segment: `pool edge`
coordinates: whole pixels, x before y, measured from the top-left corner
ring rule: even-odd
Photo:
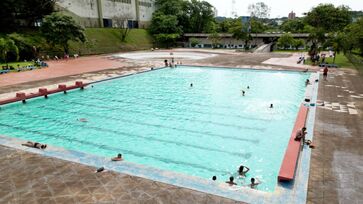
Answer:
[[[254,190],[246,187],[229,188],[226,184],[213,182],[206,179],[198,178],[169,171],[166,171],[129,162],[125,162],[121,165],[109,161],[109,158],[101,157],[80,152],[68,150],[56,147],[50,147],[45,151],[34,149],[26,148],[20,145],[25,140],[0,135],[1,145],[13,148],[18,149],[48,157],[52,157],[89,166],[99,167],[103,165],[107,169],[117,172],[126,174],[173,185],[198,191],[239,201],[251,203],[280,203],[288,201],[294,201],[294,203],[306,203],[307,193],[307,188],[309,173],[311,150],[304,148],[297,168],[296,181],[292,185],[277,185],[274,192],[267,192]],[[309,131],[308,138],[312,139],[312,134],[314,126],[316,106],[313,106],[309,112],[308,119],[306,123]],[[89,83],[90,84],[98,83],[115,79],[167,68],[169,67],[162,67],[105,79]],[[312,103],[316,103],[318,91],[318,83],[315,83],[313,89]],[[255,70],[269,71],[270,70],[256,68]],[[203,67],[209,67],[205,66],[186,65],[186,66]],[[236,67],[237,68],[230,67],[233,69],[244,69]],[[270,71],[286,71],[284,70],[272,70]],[[307,167],[308,171],[301,171]],[[218,68],[229,68],[227,67],[215,67]],[[319,73],[315,74],[319,77]],[[149,172],[153,172],[152,176]]]

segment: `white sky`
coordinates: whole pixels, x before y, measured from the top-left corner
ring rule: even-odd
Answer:
[[[235,10],[239,16],[248,16],[248,5],[253,3],[262,2],[266,4],[271,7],[270,17],[274,18],[275,17],[287,17],[289,13],[293,10],[297,16],[302,16],[303,12],[308,12],[311,8],[321,3],[331,3],[338,6],[343,4],[349,6],[353,10],[363,10],[363,0],[235,0],[236,2],[235,6]],[[204,0],[209,2],[218,9],[218,16],[226,16],[231,17],[232,9],[232,0]]]

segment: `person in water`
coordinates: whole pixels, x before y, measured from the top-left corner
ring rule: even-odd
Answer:
[[[305,83],[306,87],[307,86],[311,84],[309,79],[307,79]]]
[[[37,142],[34,142],[34,143],[30,141],[29,141],[26,143],[21,145],[24,146],[40,149],[44,149],[48,146],[45,144],[41,144]]]
[[[89,121],[85,118],[80,118],[79,121],[82,122],[87,122]]]
[[[191,82],[190,87],[193,87],[193,83],[192,84]]]
[[[251,178],[251,184],[249,184],[250,187],[254,189],[255,188],[260,184],[262,183],[256,178],[255,180],[255,178]]]
[[[246,91],[242,90],[242,96],[245,96],[245,92]]]
[[[111,160],[114,161],[122,161],[123,160],[122,155],[120,152],[117,156],[117,157],[112,158]]]
[[[239,175],[241,176],[245,176],[246,174],[250,169],[248,167],[241,165],[238,170]]]
[[[270,104],[270,108],[273,108],[273,104]]]
[[[212,179],[214,181],[216,181],[217,177],[215,176],[213,176]]]
[[[238,184],[234,182],[234,177],[232,176],[228,179],[230,180],[225,182],[227,183],[231,186],[236,185]]]

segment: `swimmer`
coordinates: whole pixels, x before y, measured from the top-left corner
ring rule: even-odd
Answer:
[[[217,177],[215,176],[213,176],[212,179],[214,181],[216,181]]]
[[[250,169],[248,167],[241,165],[238,170],[239,175],[241,176],[245,176],[245,175]]]
[[[77,119],[81,122],[87,122],[89,121],[85,118],[84,118]]]
[[[193,83],[192,84],[191,82],[190,87],[193,87]]]
[[[236,185],[238,184],[234,182],[234,177],[232,176],[228,179],[230,180],[225,182],[227,183],[231,186]]]
[[[246,91],[242,90],[242,96],[245,96],[245,92]]]
[[[120,152],[117,156],[117,157],[112,158],[111,160],[114,161],[123,161],[122,155]]]
[[[270,108],[273,108],[273,104],[270,104]]]
[[[309,79],[307,79],[305,83],[306,87],[307,86],[310,84],[311,84]]]
[[[247,89],[250,89],[249,85],[248,87],[247,85]]]
[[[45,144],[41,144],[37,142],[34,142],[34,143],[30,141],[29,141],[26,143],[21,145],[24,146],[40,149],[44,149],[48,146]]]
[[[251,178],[251,184],[247,185],[254,189],[254,188],[258,187],[256,186],[262,183],[257,179],[258,178],[254,179],[256,178]]]

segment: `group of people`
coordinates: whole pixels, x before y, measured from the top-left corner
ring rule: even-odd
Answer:
[[[242,97],[243,95],[244,97],[246,92],[243,90],[241,90]],[[247,90],[250,89],[249,85],[248,87],[247,85]]]
[[[175,64],[174,58],[172,58],[170,63],[166,58],[164,61],[165,67],[167,67],[176,68],[178,64],[179,65],[182,65],[182,63],[183,62],[179,61]]]
[[[242,178],[246,177],[247,172],[251,169],[246,166],[241,165],[237,171],[239,177]],[[256,178],[251,178],[251,183],[246,186],[248,186],[252,188],[256,188],[260,183],[261,185],[261,181],[260,181]],[[228,181],[224,182],[231,186],[238,185],[235,181],[234,183],[234,176],[230,176]],[[214,176],[212,178],[213,181],[216,181],[218,177]]]

